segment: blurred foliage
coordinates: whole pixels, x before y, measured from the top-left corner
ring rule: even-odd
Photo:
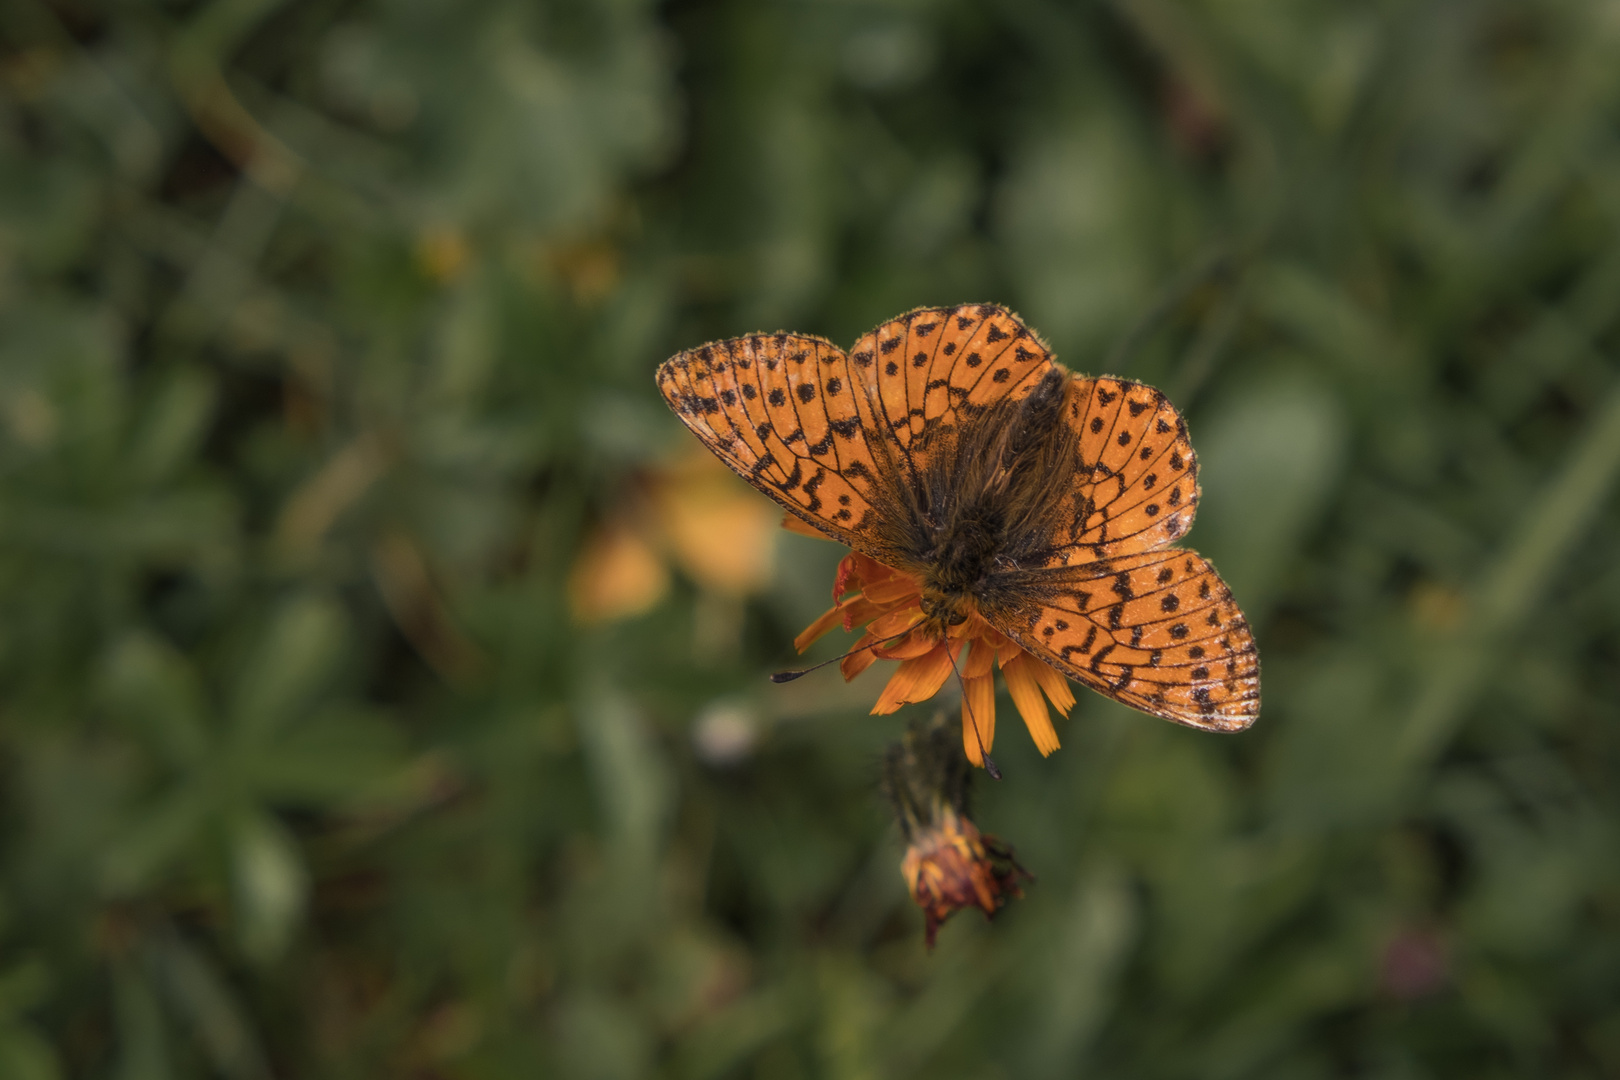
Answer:
[[[0,14],[0,1074],[8,1078],[1005,1077],[1613,1076],[1620,1074],[1619,609],[1614,483],[1620,463],[1620,16],[1601,0],[1248,1],[688,0],[7,0]],[[768,585],[723,588],[659,494],[691,443],[653,393],[652,368],[680,347],[754,330],[793,329],[844,341],[912,305],[1008,302],[1078,371],[1122,370],[1162,386],[1186,410],[1206,471],[1197,545],[1222,567],[1258,631],[1265,670],[1262,721],[1235,739],[1182,730],[1085,696],[1046,761],[1013,729],[996,748],[1007,780],[979,788],[978,824],[1010,840],[1039,880],[993,924],[958,915],[929,956],[876,788],[880,750],[906,720],[865,716],[883,673],[844,688],[832,671],[777,689],[763,681],[827,598],[836,548],[782,534]],[[571,616],[570,573],[594,557],[641,573],[585,626]],[[614,563],[602,537],[630,537],[633,563]]]

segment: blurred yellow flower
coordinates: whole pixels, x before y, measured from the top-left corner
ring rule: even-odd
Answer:
[[[698,448],[672,464],[650,469],[633,484],[628,498],[585,542],[569,576],[569,600],[574,619],[583,625],[633,617],[651,609],[669,589],[671,562],[705,590],[737,598],[765,587],[773,574],[776,513],[717,460]]]
[[[445,226],[426,230],[416,240],[415,255],[418,265],[428,276],[441,283],[450,281],[457,277],[470,261],[471,251],[464,234],[456,228]]]
[[[606,239],[593,238],[544,248],[544,267],[565,283],[576,302],[586,306],[594,305],[612,294],[618,287],[622,274],[622,259],[616,247]]]
[[[586,543],[575,563],[569,579],[570,608],[577,622],[585,623],[605,622],[633,616],[650,609],[668,591],[669,575],[662,556],[637,527],[626,521],[615,521],[602,525]]]

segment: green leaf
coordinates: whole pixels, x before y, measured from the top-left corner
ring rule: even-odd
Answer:
[[[138,631],[127,636],[113,648],[102,669],[99,690],[106,709],[127,720],[143,739],[149,740],[166,763],[177,768],[196,763],[205,752],[208,738],[206,727],[207,703],[196,672],[183,654],[151,634]]]
[[[160,382],[138,418],[129,449],[128,468],[136,482],[148,483],[166,478],[192,459],[213,415],[217,396],[214,381],[201,371],[188,367],[170,374]]]
[[[232,697],[231,720],[235,737],[246,745],[256,745],[276,730],[306,718],[317,695],[337,669],[345,636],[345,621],[339,609],[329,601],[305,594],[283,602],[271,615],[252,652],[243,659]]]
[[[0,1027],[0,1075],[12,1080],[58,1080],[63,1074],[56,1054],[42,1036],[32,1028],[3,1023]]]
[[[231,832],[231,858],[234,907],[238,939],[245,954],[260,964],[269,964],[285,951],[306,906],[309,888],[308,874],[295,841],[277,821],[265,814],[249,812],[240,817]]]

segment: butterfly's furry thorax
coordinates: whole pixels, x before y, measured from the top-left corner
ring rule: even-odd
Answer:
[[[894,492],[894,503],[912,511],[895,522],[893,543],[906,567],[923,581],[923,613],[944,627],[959,625],[976,612],[1001,608],[1023,591],[1018,584],[1025,568],[1040,564],[1049,552],[1052,492],[1070,490],[1076,460],[1073,431],[1061,420],[1072,382],[1068,372],[1055,364],[1025,398],[995,403],[974,423],[940,431],[938,448],[912,490]]]

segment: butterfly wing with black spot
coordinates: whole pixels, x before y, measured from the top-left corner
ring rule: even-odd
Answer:
[[[1078,437],[1080,481],[1071,495],[1054,507],[1053,557],[1047,565],[1069,565],[1152,550],[1173,542],[1191,527],[1200,493],[1196,462],[1184,421],[1162,393],[1144,384],[1112,377],[1078,378],[1072,379],[1065,395],[1064,419]]]
[[[915,457],[937,432],[974,420],[996,401],[1025,397],[1052,366],[1050,350],[1015,315],[994,304],[918,309],[885,323],[856,341],[850,352],[856,373],[873,407],[871,421],[876,431],[887,433],[904,452]]]
[[[733,470],[803,520],[833,538],[877,557],[881,544],[873,509],[880,463],[869,447],[847,356],[829,341],[809,336],[780,333],[742,337],[713,343],[677,355],[659,368],[656,381],[663,396],[685,425]]]
[[[904,512],[893,500],[902,497],[922,468],[934,436],[971,421],[997,400],[1026,395],[1052,365],[1049,352],[1015,316],[996,305],[963,305],[952,308],[917,309],[863,336],[848,355],[822,338],[785,333],[752,335],[713,343],[677,355],[659,368],[656,381],[663,396],[686,426],[730,467],[804,521],[833,538],[884,562],[904,558],[889,546],[881,521]]]
[[[994,626],[1019,645],[1059,671],[1124,704],[1187,726],[1230,732],[1248,728],[1259,712],[1259,663],[1252,632],[1230,593],[1209,562],[1193,551],[1169,548],[1069,567],[1032,571],[1017,590],[1029,599],[999,612],[985,612]]]

